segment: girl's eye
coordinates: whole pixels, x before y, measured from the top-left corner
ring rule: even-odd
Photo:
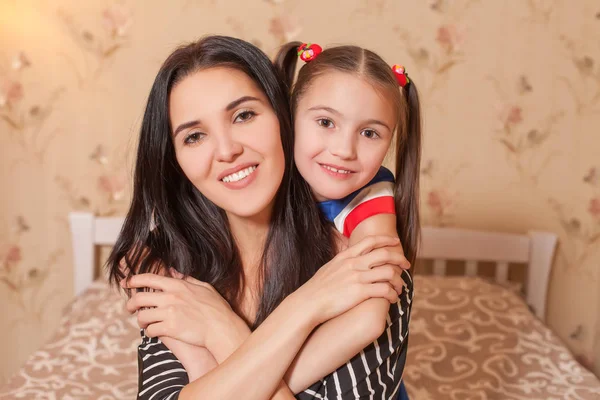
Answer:
[[[200,132],[194,132],[187,135],[184,140],[184,144],[188,145],[197,143],[198,142],[206,135]]]
[[[251,111],[242,111],[235,117],[234,122],[246,122],[252,119],[256,114],[255,112]]]
[[[368,129],[361,131],[361,135],[362,135],[370,139],[374,139],[379,138],[379,136],[377,132],[371,129]]]
[[[334,126],[334,122],[329,119],[326,118],[322,118],[317,120],[318,125],[325,128],[333,128]]]

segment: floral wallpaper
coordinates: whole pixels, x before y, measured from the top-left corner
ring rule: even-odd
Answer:
[[[422,205],[425,224],[520,232],[530,229],[555,231],[561,238],[549,288],[548,323],[584,365],[600,374],[600,41],[600,6],[596,1],[532,0],[517,2],[486,2],[479,0],[432,0],[417,2],[385,0],[348,0],[342,8],[335,1],[263,0],[253,1],[179,0],[166,3],[155,0],[108,0],[74,1],[5,0],[0,5],[0,184],[4,190],[0,200],[0,305],[5,328],[0,333],[0,379],[9,376],[56,328],[62,310],[72,298],[72,264],[67,212],[86,209],[100,215],[122,215],[127,208],[137,131],[150,85],[162,60],[176,45],[213,32],[242,37],[274,56],[278,46],[290,40],[314,41],[323,45],[355,43],[379,52],[390,64],[403,63],[420,90],[424,111],[425,131],[422,170]]]

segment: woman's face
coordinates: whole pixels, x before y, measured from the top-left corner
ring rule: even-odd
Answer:
[[[216,205],[231,215],[242,217],[255,217],[271,211],[274,198],[283,178],[285,162],[278,119],[266,96],[251,78],[239,70],[223,67],[215,67],[191,73],[172,88],[169,101],[172,134],[177,160],[185,175],[200,192]]]

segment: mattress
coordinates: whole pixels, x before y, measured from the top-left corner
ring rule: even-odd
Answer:
[[[451,277],[417,276],[415,280],[415,293],[410,324],[408,352],[404,378],[411,400],[448,399],[464,400],[507,399],[533,400],[600,399],[600,382],[594,375],[576,362],[570,352],[553,332],[532,314],[522,298],[514,291],[476,277]]]

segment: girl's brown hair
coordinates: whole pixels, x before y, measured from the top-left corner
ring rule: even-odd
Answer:
[[[303,44],[299,42],[290,42],[282,47],[275,58],[275,64],[282,78],[291,90],[292,117],[295,112],[299,101],[314,82],[316,78],[326,73],[336,71],[350,74],[364,78],[376,88],[389,96],[398,110],[395,141],[395,197],[398,235],[404,247],[405,255],[413,265],[417,254],[420,235],[419,200],[419,186],[421,143],[421,119],[418,93],[414,80],[404,87],[400,87],[391,67],[377,54],[357,46],[339,46],[327,49],[300,68],[296,82],[293,82],[298,58],[298,47]]]

